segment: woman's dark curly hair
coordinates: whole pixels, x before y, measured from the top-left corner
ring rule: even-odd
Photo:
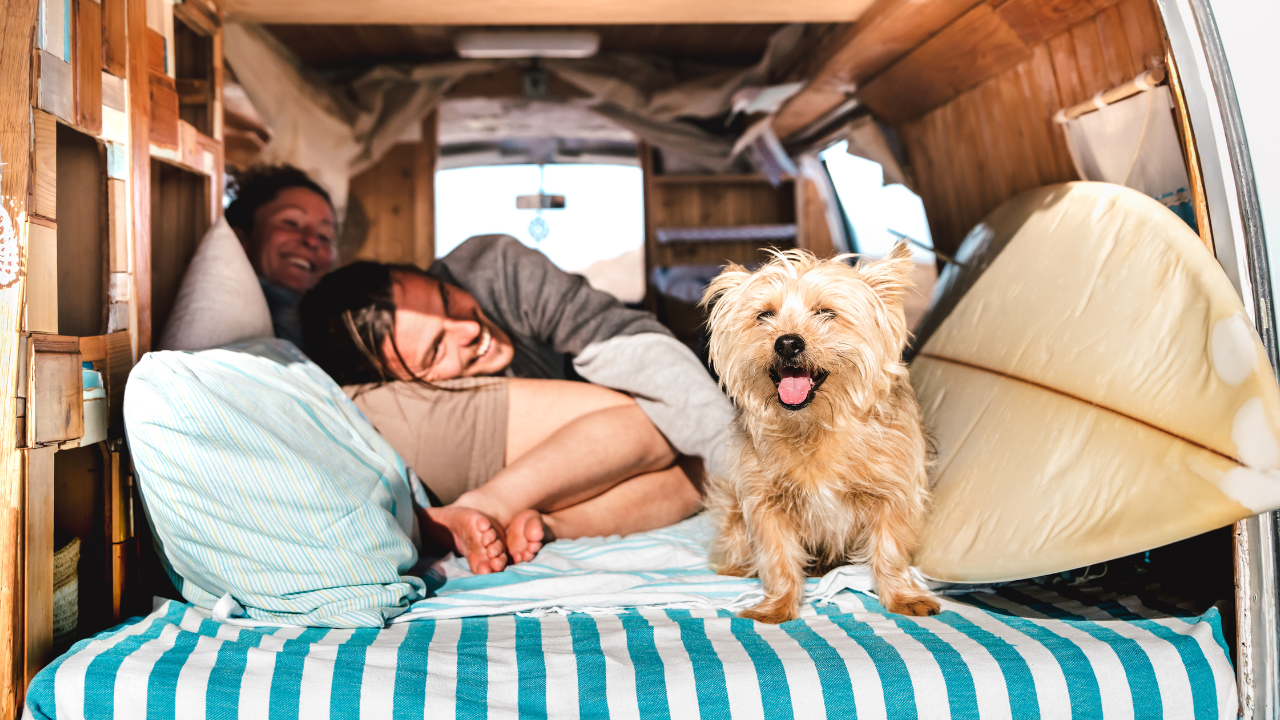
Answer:
[[[383,351],[389,338],[391,351],[401,367],[409,367],[401,354],[394,335],[396,307],[393,298],[393,272],[425,274],[423,270],[413,265],[393,265],[362,261],[350,264],[331,273],[303,297],[298,309],[308,356],[340,385],[380,384],[403,379],[392,370]],[[442,388],[419,378],[412,378],[413,382],[432,388],[451,390],[455,388]]]
[[[276,199],[281,191],[295,187],[307,189],[321,196],[327,202],[336,219],[337,214],[329,194],[304,172],[290,165],[262,166],[252,168],[237,178],[236,199],[225,209],[225,216],[229,225],[246,233],[252,233],[255,214],[258,208]]]

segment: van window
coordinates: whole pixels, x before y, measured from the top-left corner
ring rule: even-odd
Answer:
[[[595,288],[609,292],[625,302],[638,302],[644,296],[644,218],[642,170],[634,166],[595,164],[552,164],[541,167],[541,188],[547,194],[565,196],[565,208],[538,210],[516,208],[516,197],[522,195],[536,195],[540,188],[540,168],[536,164],[468,167],[442,170],[436,176],[436,256],[444,256],[467,238],[478,234],[506,233],[547,255],[560,269],[585,275]],[[545,222],[540,233],[530,226],[538,216]]]
[[[819,156],[827,169],[852,235],[851,239],[854,251],[873,257],[880,257],[886,254],[899,239],[894,230],[932,248],[932,241],[922,200],[902,184],[885,185],[881,164],[847,153],[847,142],[842,141],[826,149]],[[918,262],[932,260],[933,254],[913,243],[912,252]]]

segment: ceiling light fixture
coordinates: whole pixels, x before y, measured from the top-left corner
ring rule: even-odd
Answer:
[[[597,32],[573,30],[543,31],[470,31],[459,34],[455,39],[455,47],[460,57],[474,59],[550,58],[582,58],[594,56],[599,48],[599,36]]]

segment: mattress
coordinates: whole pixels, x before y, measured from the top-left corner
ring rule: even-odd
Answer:
[[[888,614],[872,594],[859,590],[860,568],[843,568],[812,584],[801,618],[777,627],[735,618],[732,610],[759,597],[758,581],[706,575],[706,525],[696,519],[671,528],[621,539],[590,539],[550,544],[535,560],[498,575],[469,577],[456,560],[436,566],[446,579],[433,599],[384,628],[257,627],[177,601],[162,601],[151,614],[80,642],[34,678],[27,695],[26,717],[67,719],[117,717],[190,718],[515,718],[1037,718],[1228,718],[1237,714],[1236,686],[1217,608],[1189,609],[1157,594],[1123,595],[1096,589],[1025,582],[992,588],[943,587],[943,613],[928,619]]]

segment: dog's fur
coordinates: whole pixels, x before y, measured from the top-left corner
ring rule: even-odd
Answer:
[[[712,478],[706,503],[718,522],[711,562],[720,574],[761,577],[766,597],[742,616],[775,624],[797,618],[807,574],[820,574],[846,563],[870,563],[883,606],[895,613],[918,616],[937,614],[938,600],[910,579],[909,568],[929,499],[925,443],[918,404],[900,356],[908,337],[902,300],[911,286],[909,250],[900,243],[884,260],[852,267],[844,261],[848,255],[824,261],[797,249],[783,252],[755,273],[732,264],[708,286],[702,302],[710,306],[710,354],[722,384],[737,407],[737,458],[729,478]],[[803,404],[795,402],[797,382],[814,384]],[[786,376],[799,377],[786,387],[793,404],[784,404],[779,384]],[[804,350],[788,358],[798,343],[783,336],[800,337]]]

